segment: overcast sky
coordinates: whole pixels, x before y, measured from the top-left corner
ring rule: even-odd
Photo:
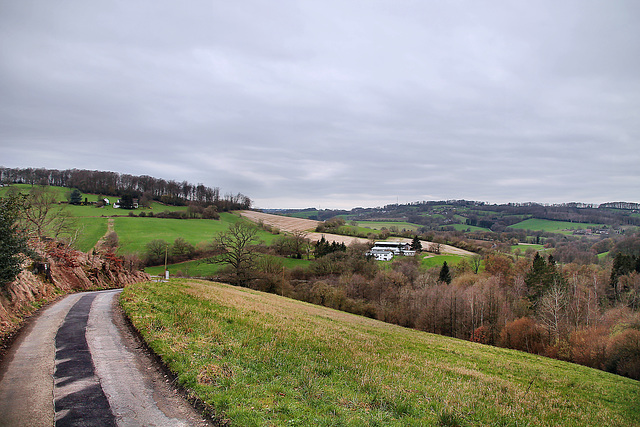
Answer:
[[[370,207],[426,200],[463,199],[496,202],[640,201],[640,2],[635,0],[517,1],[363,1],[172,1],[0,0],[0,166],[94,169],[188,181],[247,195],[261,208],[309,207],[332,208]]]

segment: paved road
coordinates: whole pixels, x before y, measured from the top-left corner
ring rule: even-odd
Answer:
[[[129,330],[116,303],[118,290],[69,295],[44,311],[28,325],[0,364],[0,426],[209,426],[172,387]]]

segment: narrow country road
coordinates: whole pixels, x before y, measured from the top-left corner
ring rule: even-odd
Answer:
[[[116,303],[119,290],[72,294],[49,307],[28,325],[0,363],[0,426],[209,426],[171,386],[150,357],[146,354],[130,331]]]

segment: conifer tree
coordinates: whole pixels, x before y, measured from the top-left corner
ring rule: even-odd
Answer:
[[[18,220],[21,210],[25,208],[25,200],[23,196],[18,195],[0,198],[0,289],[6,293],[7,287],[13,281],[20,272],[24,255],[32,255],[33,253],[27,245],[27,237],[25,233],[21,231],[18,224]]]
[[[417,252],[423,251],[422,250],[422,245],[417,235],[415,235],[412,241],[411,245],[411,249]]]
[[[452,280],[450,270],[446,261],[445,261],[442,266],[439,275],[439,281],[444,282],[448,284],[450,284]]]

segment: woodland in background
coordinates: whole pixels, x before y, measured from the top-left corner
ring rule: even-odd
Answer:
[[[24,184],[58,186],[76,189],[84,193],[131,197],[139,199],[142,206],[153,200],[169,205],[184,206],[190,202],[194,202],[204,206],[215,206],[218,212],[225,211],[247,209],[251,207],[251,199],[239,193],[220,195],[220,189],[207,187],[202,184],[195,185],[184,181],[180,182],[147,176],[137,176],[105,171],[94,171],[75,169],[61,170],[38,168],[0,168],[0,183],[20,183]]]

